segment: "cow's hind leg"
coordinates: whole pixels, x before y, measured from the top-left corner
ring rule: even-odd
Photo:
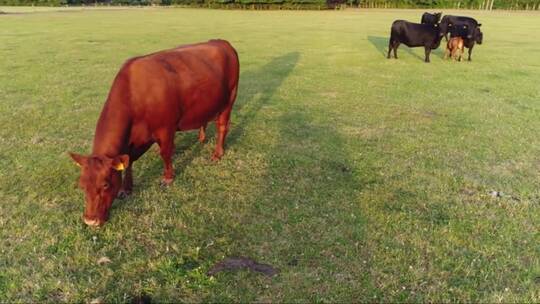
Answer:
[[[207,125],[206,122],[204,125],[200,127],[199,132],[198,139],[200,143],[203,143],[205,141],[206,137],[206,131],[205,133]]]
[[[238,86],[236,81],[230,92],[228,103],[227,107],[218,116],[216,120],[217,138],[216,146],[213,154],[211,159],[214,161],[220,160],[224,153],[224,147],[225,139],[229,129],[230,123],[230,117],[233,105],[236,99]]]
[[[388,51],[387,58],[388,59],[392,58],[391,57],[391,52],[393,48],[393,43],[391,38],[389,41]]]
[[[211,159],[214,161],[220,160],[224,153],[224,147],[225,139],[229,129],[230,119],[230,115],[232,108],[232,103],[231,106],[226,109],[220,114],[216,120],[217,138],[216,146],[213,154]]]
[[[399,42],[395,41],[393,45],[394,58],[397,59],[398,59],[397,54],[397,50],[400,44]]]
[[[174,179],[174,172],[172,164],[172,158],[174,151],[174,137],[175,131],[173,130],[162,129],[158,132],[156,132],[155,136],[158,144],[160,148],[160,155],[164,163],[164,170],[162,179],[161,183],[164,187],[172,183]]]

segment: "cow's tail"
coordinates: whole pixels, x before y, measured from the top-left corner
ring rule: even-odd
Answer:
[[[230,46],[233,52],[234,56],[232,64],[233,64],[236,71],[235,70],[234,80],[230,89],[229,103],[231,107],[234,103],[236,99],[238,90],[240,71],[240,66],[239,57],[237,51],[232,45]]]

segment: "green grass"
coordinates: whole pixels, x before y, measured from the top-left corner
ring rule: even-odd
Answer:
[[[23,301],[86,302],[99,297],[108,302],[124,302],[145,293],[154,301],[211,302],[345,302],[358,301],[411,302],[540,302],[540,136],[540,28],[539,13],[456,11],[476,17],[483,23],[484,44],[474,50],[472,63],[443,61],[441,48],[432,55],[432,64],[422,62],[423,50],[399,48],[400,60],[384,58],[391,21],[395,19],[420,20],[421,10],[359,10],[311,12],[271,11],[264,12],[153,8],[121,10],[96,10],[0,15],[0,302]],[[89,153],[95,124],[115,73],[126,58],[201,40],[226,38],[238,49],[241,62],[241,83],[225,157],[217,165],[209,161],[215,140],[198,145],[195,131],[176,135],[175,183],[165,191],[158,186],[163,163],[153,148],[134,165],[135,191],[129,200],[115,202],[109,223],[97,230],[82,224],[83,195],[75,186],[80,170],[68,159],[67,152]],[[211,279],[204,274],[215,263],[231,255],[244,255],[278,267],[282,273],[271,279],[249,272],[221,273]],[[488,196],[491,189],[505,193],[500,199]],[[113,262],[99,266],[96,261],[105,255]]]

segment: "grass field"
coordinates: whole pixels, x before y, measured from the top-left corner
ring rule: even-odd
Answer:
[[[256,12],[183,9],[129,9],[23,13],[0,15],[0,302],[20,301],[85,302],[98,298],[108,302],[123,302],[146,293],[153,301],[212,302],[377,302],[421,301],[540,302],[540,84],[540,26],[538,13],[461,11],[457,13],[475,16],[483,24],[484,44],[475,48],[472,63],[443,61],[443,48],[433,52],[430,65],[423,62],[423,50],[400,47],[398,60],[384,58],[390,25],[394,19],[420,20],[421,10],[275,11]],[[83,194],[75,187],[79,172],[66,152],[90,153],[95,124],[115,73],[128,57],[213,38],[229,39],[237,49],[241,60],[241,82],[224,159],[216,165],[209,160],[215,140],[200,145],[195,132],[176,135],[175,183],[165,191],[159,184],[163,164],[153,148],[134,165],[135,193],[127,200],[115,202],[109,223],[97,230],[83,226]],[[249,272],[223,273],[208,278],[205,271],[226,256],[248,256],[281,269],[273,279]],[[97,265],[100,257],[108,257],[112,263]],[[502,197],[492,198],[489,191],[502,191]]]

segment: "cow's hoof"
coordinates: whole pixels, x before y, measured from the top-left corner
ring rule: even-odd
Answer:
[[[163,187],[167,187],[171,185],[173,183],[174,179],[172,178],[163,178],[160,183],[160,186]]]
[[[127,190],[120,190],[117,196],[117,198],[121,199],[125,199],[129,196],[131,195],[131,191]]]
[[[212,155],[211,160],[215,162],[219,161],[222,157],[224,154],[224,150],[222,149],[221,149],[214,151],[214,153]]]

